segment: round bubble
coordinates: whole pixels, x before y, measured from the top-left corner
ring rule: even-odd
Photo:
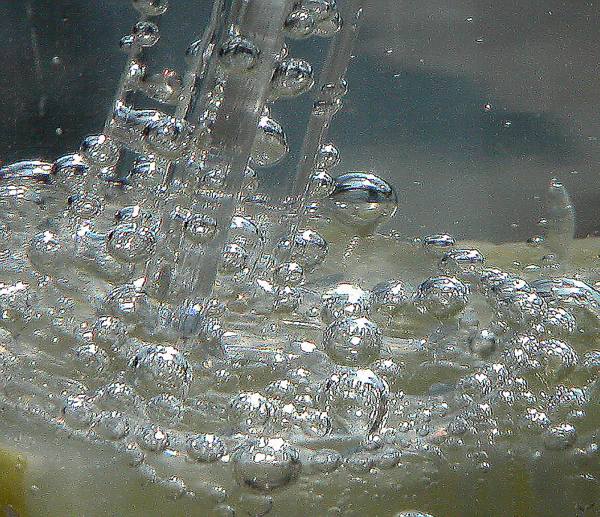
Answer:
[[[370,173],[358,172],[350,172],[336,178],[335,188],[330,197],[333,207],[333,213],[340,222],[360,230],[368,230],[373,228],[393,216],[397,209],[398,201],[396,193],[392,186],[382,179]]]
[[[454,316],[463,310],[468,302],[469,291],[465,284],[454,277],[432,277],[420,284],[414,297],[414,301],[419,311],[425,314],[430,314],[438,318],[446,318]]]
[[[323,345],[326,352],[334,362],[344,365],[365,366],[379,358],[382,342],[380,330],[375,324],[365,318],[348,318],[341,321],[334,321],[325,331],[323,337]]]
[[[262,116],[259,121],[258,128],[251,155],[252,163],[257,166],[262,167],[269,167],[274,165],[283,160],[289,151],[289,149],[286,136],[282,127],[278,122],[267,116]]]

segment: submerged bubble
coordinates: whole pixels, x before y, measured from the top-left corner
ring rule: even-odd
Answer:
[[[302,59],[292,58],[287,58],[280,62],[275,70],[272,81],[273,95],[277,98],[284,97],[289,98],[298,96],[310,90],[314,84],[313,68],[308,61]]]
[[[126,223],[116,226],[108,235],[106,245],[108,253],[116,259],[126,263],[139,263],[147,260],[154,254],[156,247],[156,237],[154,232],[148,228],[134,223]]]
[[[261,438],[256,441],[242,446],[234,456],[234,469],[236,477],[241,485],[257,490],[267,492],[287,485],[296,480],[300,472],[301,466],[298,451],[283,440],[278,438]]]
[[[407,292],[406,286],[401,280],[390,280],[377,284],[372,290],[372,295],[373,305],[379,310],[387,312],[385,313],[393,314],[403,310],[410,302],[410,298]]]
[[[306,269],[311,269],[322,263],[326,257],[328,249],[327,243],[323,237],[315,231],[307,229],[297,233],[292,243],[281,243],[280,246],[291,245],[292,259]]]
[[[300,8],[293,10],[287,18],[284,25],[287,35],[295,39],[302,39],[306,38],[312,34],[316,27],[315,19],[312,12],[306,8],[300,7]]]
[[[365,366],[379,358],[382,341],[381,335],[377,326],[365,318],[348,318],[333,323],[324,331],[323,342],[324,349],[334,362],[344,365],[358,365]]]
[[[338,165],[340,161],[340,154],[337,148],[331,143],[321,144],[315,158],[315,168],[320,171],[329,171]]]
[[[468,302],[468,298],[469,292],[467,287],[457,279],[452,277],[432,277],[420,284],[414,297],[414,301],[419,310],[423,313],[432,315],[438,318],[446,318],[454,316],[463,310]]]
[[[160,37],[158,26],[154,23],[147,21],[140,21],[133,27],[132,31],[133,43],[143,47],[151,47],[157,43]]]
[[[398,203],[397,196],[393,188],[387,182],[372,174],[360,172],[351,172],[337,177],[334,191],[330,197],[333,204],[334,215],[342,222],[347,225],[353,226],[360,230],[367,230],[371,229],[394,215]]]
[[[136,430],[136,435],[137,441],[140,447],[148,451],[157,452],[163,451],[169,444],[168,434],[160,428],[152,425],[146,425]]]
[[[184,356],[177,350],[171,346],[151,345],[145,345],[137,352],[129,362],[129,367],[133,369],[142,387],[149,392],[167,392],[185,398],[192,380],[192,367]]]
[[[229,69],[238,71],[249,70],[255,66],[260,54],[258,47],[250,40],[241,36],[233,36],[224,42],[219,52],[221,58],[221,62]]]
[[[374,432],[382,426],[386,418],[389,389],[385,381],[370,370],[358,369],[348,369],[341,374],[333,376],[324,383],[319,394],[320,403],[331,417],[334,429],[353,434],[368,434]]]
[[[272,417],[274,414],[274,408],[271,402],[263,396],[258,393],[243,392],[233,397],[230,403],[230,420],[233,425],[240,426],[243,431],[250,432],[260,432]]]
[[[189,456],[194,460],[199,462],[210,463],[217,461],[226,454],[226,447],[222,440],[217,436],[213,434],[201,434],[189,438],[186,445],[186,449]]]
[[[279,123],[267,116],[262,116],[259,121],[257,134],[254,143],[251,156],[253,164],[262,167],[269,167],[274,165],[281,161],[287,154],[289,150],[286,137],[282,127]]]
[[[341,283],[325,292],[322,297],[322,303],[321,316],[324,322],[329,323],[335,320],[344,318],[350,316],[361,316],[367,314],[371,306],[371,294],[357,286],[345,283]]]
[[[127,419],[120,411],[109,411],[101,413],[94,429],[103,437],[112,440],[118,440],[124,438],[129,432],[129,424]]]
[[[120,154],[119,146],[108,137],[104,135],[94,135],[86,138],[81,145],[81,154],[90,162],[97,166],[106,167],[114,166],[118,162]]]
[[[185,235],[193,242],[199,244],[206,243],[213,239],[217,231],[217,222],[213,217],[203,214],[192,214],[185,220],[184,227]]]

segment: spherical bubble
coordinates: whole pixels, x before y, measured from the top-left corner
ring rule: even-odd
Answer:
[[[335,321],[324,331],[323,342],[324,349],[334,362],[344,365],[360,365],[364,366],[379,358],[380,351],[382,343],[381,334],[377,326],[365,318],[348,318],[341,321]]]
[[[295,237],[292,244],[292,259],[306,269],[311,269],[322,263],[325,259],[328,249],[327,243],[323,237],[313,230],[306,229],[298,232]]]
[[[413,301],[421,313],[430,314],[438,318],[448,318],[454,316],[463,310],[468,302],[468,298],[469,292],[467,286],[455,278],[442,276],[429,278],[419,285]]]
[[[337,177],[334,191],[330,197],[333,204],[333,214],[344,224],[363,230],[371,229],[393,216],[396,211],[398,202],[396,193],[390,184],[373,174],[360,172],[351,172]]]
[[[234,216],[230,222],[229,237],[231,241],[249,248],[256,246],[262,238],[261,232],[256,224],[250,218],[241,216]]]
[[[322,171],[328,171],[335,167],[339,164],[340,160],[340,154],[338,149],[331,143],[321,144],[315,158],[315,169]]]
[[[554,278],[552,279],[541,279],[534,281],[531,285],[537,292],[541,296],[549,303],[553,305],[558,305],[570,311],[576,319],[579,331],[586,335],[592,335],[600,333],[600,292],[590,286],[584,282],[569,278]]]
[[[132,28],[132,35],[134,39],[134,43],[142,47],[150,47],[154,45],[158,42],[160,35],[158,26],[154,23],[146,21],[140,21]]]
[[[568,374],[578,362],[578,356],[571,346],[561,341],[554,339],[540,341],[539,348],[534,352],[546,374],[550,378],[558,380]]]
[[[568,423],[564,423],[559,425],[548,428],[543,435],[544,444],[547,449],[554,450],[563,450],[573,446],[577,438],[576,430],[574,426]]]
[[[298,96],[310,90],[314,84],[314,77],[312,67],[308,61],[302,59],[292,58],[286,58],[279,63],[275,70],[272,81],[273,94],[277,98],[284,97],[289,98]]]
[[[203,244],[208,242],[213,239],[217,231],[217,221],[212,217],[205,214],[192,214],[185,220],[184,227],[185,236],[193,242],[197,244]]]
[[[410,300],[405,284],[399,280],[390,280],[377,284],[372,290],[372,299],[374,307],[389,314],[397,313],[406,307]]]
[[[211,463],[217,461],[226,454],[226,447],[223,441],[217,436],[213,434],[200,434],[189,438],[186,445],[187,454],[195,461],[206,463]]]
[[[546,312],[542,323],[544,334],[557,337],[571,335],[577,330],[577,322],[571,313],[561,307],[549,307]]]
[[[509,297],[501,301],[499,305],[499,309],[502,316],[512,323],[521,326],[526,326],[539,323],[544,316],[546,311],[546,302],[539,296],[535,293],[517,292]]]
[[[109,361],[108,355],[104,351],[94,344],[84,344],[75,349],[75,356],[82,366],[86,369],[96,372],[96,373],[101,371],[108,365]]]
[[[234,457],[234,472],[239,483],[243,486],[265,492],[285,486],[296,480],[300,472],[301,468],[298,451],[283,440],[278,438],[265,439],[261,438],[256,441],[241,447]]]
[[[119,411],[131,413],[133,409],[137,408],[142,403],[134,390],[130,385],[118,382],[114,382],[101,388],[97,391],[95,401],[96,399],[97,404],[103,408],[114,411]]]
[[[487,284],[491,293],[496,297],[496,301],[500,303],[510,301],[515,295],[535,293],[535,290],[524,280],[513,276],[507,275],[498,277],[492,281],[488,280]]]
[[[247,251],[240,245],[233,243],[227,243],[224,248],[221,265],[222,270],[227,273],[239,273],[245,269],[249,256]]]
[[[486,357],[493,353],[496,350],[498,341],[497,336],[491,331],[487,329],[476,330],[472,335],[469,336],[468,341],[469,348],[471,352],[481,357]]]
[[[182,405],[181,401],[176,397],[170,394],[163,393],[151,398],[146,405],[146,414],[152,421],[159,422],[166,425],[175,425],[181,420]]]
[[[105,303],[105,308],[111,315],[128,323],[135,323],[153,320],[153,312],[147,295],[132,284],[125,284],[112,290],[107,297]]]
[[[451,235],[447,234],[437,234],[428,236],[423,239],[422,244],[425,248],[430,249],[438,249],[443,250],[452,247],[455,243],[455,239]]]
[[[104,438],[112,440],[118,440],[124,438],[129,432],[129,424],[127,419],[120,411],[107,411],[101,413],[95,426],[95,431]]]
[[[370,292],[351,284],[341,283],[325,292],[322,297],[322,301],[321,316],[324,322],[329,323],[335,320],[350,316],[358,317],[367,314],[371,307],[372,298]]]
[[[150,150],[163,157],[169,159],[175,159],[182,158],[185,153],[189,148],[194,138],[193,129],[185,120],[172,117],[163,117],[146,125],[144,133],[145,141]]]
[[[303,39],[309,37],[314,31],[316,27],[315,19],[312,12],[310,10],[300,7],[300,8],[293,10],[287,18],[284,24],[284,28],[288,36],[295,39]]]
[[[192,367],[183,355],[177,350],[170,346],[149,345],[141,347],[128,364],[135,371],[137,379],[147,391],[160,393],[164,392],[185,398],[192,381]]]
[[[127,263],[138,263],[147,261],[155,252],[157,242],[155,232],[148,228],[134,223],[124,223],[117,226],[108,233],[106,244],[107,252],[113,257],[118,260]]]
[[[275,298],[273,306],[273,310],[277,312],[288,313],[294,311],[300,306],[301,294],[299,290],[293,287],[287,286],[278,287],[275,292]]]
[[[274,272],[274,279],[275,283],[281,286],[296,286],[302,284],[304,280],[304,272],[302,266],[294,262],[286,262],[277,267]]]
[[[169,441],[167,433],[159,427],[151,425],[146,425],[136,430],[136,438],[139,445],[142,449],[154,452],[159,452],[165,450],[169,444]]]
[[[259,57],[260,51],[258,47],[250,40],[241,36],[233,36],[224,42],[219,52],[222,64],[229,69],[239,71],[248,70],[254,67]]]
[[[74,216],[87,219],[92,218],[100,213],[103,207],[102,200],[95,196],[87,194],[77,194],[68,197],[67,202],[69,210]]]
[[[144,15],[149,16],[158,16],[163,14],[167,11],[168,7],[168,0],[132,0],[134,8]]]
[[[263,430],[265,426],[274,414],[275,410],[271,402],[263,396],[258,393],[250,393],[244,392],[234,396],[230,402],[230,419],[232,424],[246,432],[259,432]]]
[[[63,414],[65,423],[70,426],[77,429],[81,429],[90,427],[94,421],[96,417],[95,409],[88,396],[82,395],[78,395],[67,399],[63,408]]]
[[[445,253],[440,261],[440,268],[445,274],[467,275],[477,273],[479,278],[483,264],[485,260],[482,254],[478,250],[472,249],[455,249]]]
[[[125,88],[135,89],[140,87],[140,83],[144,81],[146,77],[146,65],[138,60],[132,60],[130,63],[129,68],[127,72]]]
[[[91,163],[97,166],[104,167],[110,167],[116,165],[119,159],[120,153],[119,146],[108,137],[104,135],[94,135],[86,137],[81,145],[81,155]]]
[[[389,393],[389,389],[385,381],[370,370],[358,369],[349,369],[341,374],[334,375],[322,385],[319,395],[319,401],[331,418],[334,430],[341,431],[352,434],[369,434],[374,432],[382,426],[387,414],[387,405]]]
[[[262,167],[269,167],[274,165],[281,161],[288,153],[289,149],[286,136],[282,127],[278,122],[267,116],[261,116],[259,121],[258,128],[251,155],[252,163],[257,166]]]
[[[327,198],[334,191],[335,185],[335,180],[331,177],[329,173],[324,170],[316,170],[311,176],[309,180],[309,194],[312,198],[319,199]]]

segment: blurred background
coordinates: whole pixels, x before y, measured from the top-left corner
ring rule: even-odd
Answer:
[[[487,0],[365,0],[361,33],[347,76],[350,90],[343,109],[335,118],[329,137],[341,151],[342,162],[336,171],[369,170],[390,181],[398,191],[400,206],[390,226],[406,238],[445,231],[456,237],[494,241],[521,241],[540,232],[536,224],[542,215],[547,184],[555,176],[567,186],[575,206],[578,238],[600,233],[600,1],[567,0]],[[84,136],[101,132],[125,59],[117,44],[138,18],[129,0],[3,0],[0,4],[0,66],[0,164],[27,158],[53,159],[77,148]],[[168,16],[161,17],[161,42],[152,50],[152,68],[169,67],[184,73],[184,49],[202,34],[211,9],[210,0],[172,1]],[[287,131],[292,151],[284,163],[259,173],[273,180],[264,184],[286,186],[293,175],[311,102],[310,96],[275,104],[273,113]],[[327,41],[316,39],[289,42],[291,56],[308,58],[317,68],[326,51]]]

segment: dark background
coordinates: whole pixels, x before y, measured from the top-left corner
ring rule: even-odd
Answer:
[[[447,231],[458,237],[500,241],[523,240],[538,232],[536,222],[542,215],[546,186],[551,177],[559,177],[569,189],[576,209],[578,237],[600,234],[600,1],[526,0],[478,1],[366,0],[362,30],[348,76],[350,89],[343,111],[336,116],[330,136],[342,152],[343,161],[337,171],[369,169],[389,180],[397,188],[401,206],[391,225],[404,236]],[[0,164],[26,158],[52,159],[77,148],[83,137],[101,129],[125,60],[117,41],[128,32],[138,16],[127,0],[3,0],[0,5],[0,96]],[[184,48],[201,34],[210,10],[210,0],[175,2],[161,21],[161,42],[152,50],[150,65],[154,70],[166,66],[184,72]],[[278,103],[272,111],[287,130],[293,151],[286,163],[261,173],[284,191],[293,172],[311,98],[306,98]],[[326,47],[321,39],[290,42],[291,55],[307,58],[318,66]]]

